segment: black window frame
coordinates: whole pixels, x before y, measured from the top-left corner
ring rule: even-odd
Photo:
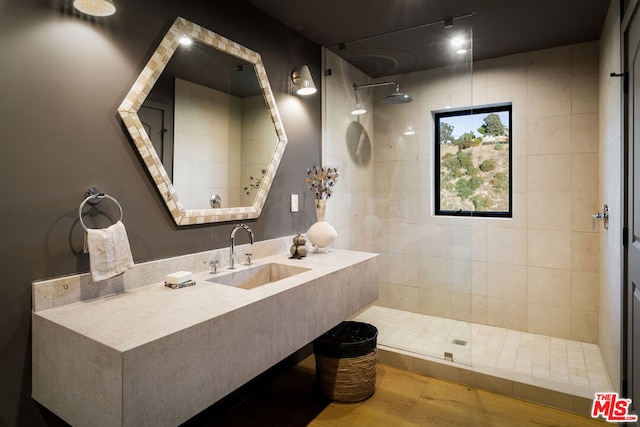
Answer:
[[[435,135],[434,168],[434,215],[439,216],[451,216],[497,218],[513,218],[513,187],[512,183],[513,177],[513,134],[512,121],[513,114],[512,107],[512,103],[501,103],[481,106],[442,110],[433,112]],[[508,122],[509,133],[508,137],[509,151],[508,155],[509,167],[508,186],[509,184],[508,197],[508,211],[484,211],[454,210],[445,210],[441,209],[441,183],[440,174],[441,170],[440,145],[440,124],[442,118],[480,114],[487,114],[494,112],[508,112],[509,119]]]

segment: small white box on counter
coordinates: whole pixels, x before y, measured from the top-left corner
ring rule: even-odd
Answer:
[[[192,272],[186,271],[179,271],[167,275],[165,281],[166,284],[179,284],[190,281],[192,278]]]

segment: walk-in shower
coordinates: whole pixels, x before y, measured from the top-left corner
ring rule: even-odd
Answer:
[[[484,373],[512,381],[585,397],[595,389],[606,390],[610,388],[597,343],[597,260],[581,247],[598,238],[591,232],[591,217],[575,215],[574,201],[582,206],[582,197],[597,201],[597,193],[572,186],[570,171],[554,180],[546,179],[549,158],[583,167],[585,156],[568,154],[579,140],[571,133],[571,121],[582,117],[572,113],[567,101],[568,112],[551,116],[549,96],[565,78],[549,83],[549,67],[569,52],[569,48],[523,54],[473,63],[471,18],[457,19],[451,28],[441,23],[396,35],[423,40],[428,49],[449,48],[448,62],[418,71],[400,72],[390,65],[390,72],[366,74],[358,64],[396,64],[386,54],[403,40],[393,41],[386,36],[327,49],[323,59],[327,72],[323,84],[324,134],[321,161],[341,167],[344,180],[331,197],[341,209],[331,209],[326,218],[338,230],[337,247],[379,253],[380,296],[376,303],[356,318],[379,328],[378,347],[401,355],[402,362],[422,364],[426,360]],[[435,188],[435,161],[456,162],[459,145],[448,143],[437,158],[435,152],[436,130],[433,114],[513,101],[514,174],[513,187],[514,215],[511,219],[434,215],[434,200],[440,189],[459,195],[459,187]],[[566,202],[563,224],[539,219],[545,203],[555,197]],[[464,116],[451,130],[455,140],[468,135],[478,142],[481,125]],[[569,124],[564,138],[557,138],[542,129],[554,120]],[[579,45],[572,49],[579,59],[588,47],[589,64],[597,71],[597,47]],[[448,39],[463,34],[470,48],[462,55]],[[369,162],[357,162],[353,153],[365,145],[371,154]],[[468,164],[478,169],[491,145],[484,144],[484,152]],[[561,76],[572,71],[568,62],[553,69]],[[361,111],[362,116],[353,116],[354,95]],[[413,124],[414,134],[404,132],[408,123]],[[357,51],[349,60],[340,56]],[[561,143],[564,151],[556,158]],[[559,181],[567,185],[558,189]]]

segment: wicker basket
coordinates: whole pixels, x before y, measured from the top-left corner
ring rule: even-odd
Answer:
[[[376,372],[376,350],[377,330],[374,326],[364,323],[348,321],[350,322],[343,322],[316,340],[314,344],[317,383],[321,393],[329,399],[341,402],[358,402],[369,398],[375,392]]]

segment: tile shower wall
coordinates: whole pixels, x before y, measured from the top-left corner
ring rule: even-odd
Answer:
[[[236,183],[237,187],[231,191],[241,196],[240,204],[235,206],[249,206],[253,203],[257,190],[250,185],[255,184],[263,175],[262,171],[268,167],[269,163],[279,141],[274,129],[272,117],[265,107],[265,101],[263,96],[243,97],[241,103],[242,125],[241,130],[242,134],[238,141],[240,146],[230,152],[230,164],[240,163],[242,167],[238,170],[230,170],[230,182]],[[245,191],[245,186],[250,189]]]
[[[220,194],[224,207],[237,205],[241,194],[239,190],[234,192],[228,190],[228,182],[238,182],[229,179],[231,171],[240,169],[239,156],[235,159],[238,163],[230,164],[230,153],[240,145],[241,129],[241,108],[239,100],[220,91],[176,78],[175,120],[174,183],[177,193],[181,195],[182,203],[186,209],[209,209],[209,200],[212,194]],[[230,199],[233,193],[238,200]]]
[[[176,95],[175,110],[176,118],[174,180],[176,189],[186,209],[209,209],[209,201],[212,194],[221,195],[222,207],[250,206],[255,196],[255,189],[251,189],[250,184],[256,182],[262,175],[261,171],[267,167],[278,141],[270,114],[265,108],[265,102],[262,96],[240,98],[203,86],[176,78]],[[243,187],[250,187],[246,192]],[[250,176],[257,178],[251,181]]]
[[[332,211],[329,216],[339,230],[351,229],[347,236],[340,235],[338,244],[345,247],[356,245],[381,253],[381,297],[377,305],[580,341],[598,343],[599,245],[598,230],[591,230],[591,215],[599,208],[598,147],[598,42],[591,42],[493,59],[473,63],[473,84],[465,73],[449,69],[437,69],[385,78],[397,81],[404,92],[416,95],[416,103],[399,106],[380,107],[365,120],[373,120],[374,134],[367,133],[373,147],[373,170],[349,183],[350,175],[341,183],[352,208],[356,199],[365,210],[350,209],[342,215]],[[431,182],[433,134],[431,110],[490,103],[513,102],[513,220],[433,217]],[[352,100],[348,85],[343,85],[343,94],[328,94],[329,104],[326,128],[348,129],[351,118],[347,111]],[[326,135],[324,159],[329,160],[345,141],[344,137]],[[413,137],[398,137],[407,119],[418,129]],[[349,170],[355,168],[349,157],[342,155],[343,163]],[[373,180],[373,200],[368,192],[367,176]],[[365,228],[369,215],[375,216],[369,222],[378,226]],[[373,208],[369,213],[366,209],[369,199]]]
[[[474,282],[474,321],[540,334],[593,343],[598,342],[598,314],[599,250],[598,229],[592,231],[591,214],[598,211],[599,189],[598,152],[598,42],[593,42],[505,57],[478,63],[474,68],[474,104],[513,101],[514,217],[512,221],[486,221],[483,227],[487,234],[487,260],[476,259],[481,269],[486,265],[488,276],[473,277],[481,282],[478,288]],[[486,277],[487,282],[486,295],[475,291],[485,289],[481,281]]]

